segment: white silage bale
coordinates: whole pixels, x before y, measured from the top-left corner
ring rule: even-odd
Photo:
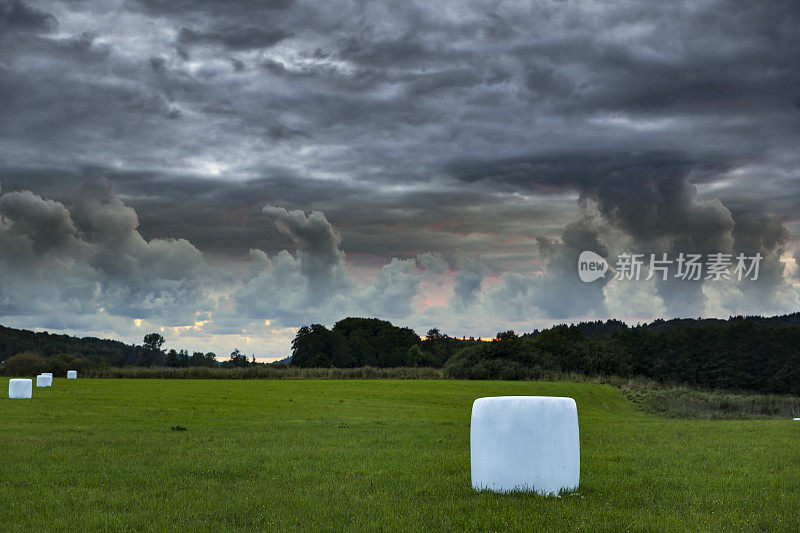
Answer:
[[[68,370],[67,375],[67,379],[77,379],[77,371],[75,370]]]
[[[473,489],[501,492],[516,490],[533,491],[542,494],[557,494],[563,490],[576,490],[579,484],[580,462],[578,417],[576,404],[572,398],[531,396],[480,397],[473,404],[471,422],[471,475]]]
[[[9,399],[30,399],[32,396],[32,379],[22,379],[17,378],[9,380]]]
[[[52,376],[47,374],[39,374],[36,379],[36,387],[50,387],[52,384]]]

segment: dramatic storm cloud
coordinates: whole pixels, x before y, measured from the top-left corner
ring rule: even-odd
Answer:
[[[525,331],[559,322],[614,317],[635,321],[663,317],[794,312],[798,308],[800,218],[800,8],[796,1],[705,0],[667,3],[550,1],[529,3],[334,1],[157,2],[147,0],[67,2],[0,0],[0,324],[140,340],[145,333],[163,329],[170,345],[228,353],[235,346],[258,356],[284,356],[296,327],[312,322],[330,323],[347,315],[383,317],[423,333],[433,326],[453,335],[489,336],[508,328]],[[707,254],[762,254],[758,281],[652,279],[614,279],[619,254]],[[584,249],[599,253],[613,266],[604,279],[584,284],[577,276],[577,258]]]

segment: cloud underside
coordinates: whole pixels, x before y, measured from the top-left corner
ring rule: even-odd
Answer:
[[[235,3],[133,0],[108,11],[106,2],[0,1],[0,320],[22,326],[136,336],[146,327],[180,328],[181,335],[238,335],[285,347],[292,328],[311,321],[329,322],[346,315],[382,316],[423,330],[434,325],[453,334],[489,335],[509,327],[526,330],[556,322],[615,316],[634,321],[657,317],[771,313],[797,310],[800,179],[800,12],[794,0],[755,3],[729,0],[636,4],[535,3],[494,6],[470,2],[311,2],[286,0]],[[587,248],[613,260],[618,253],[762,253],[760,280],[752,283],[600,280],[585,285],[576,278],[577,256]]]
[[[140,233],[137,213],[106,188],[85,188],[83,200],[69,207],[26,191],[0,194],[0,309],[4,317],[36,317],[38,327],[79,330],[98,319],[130,335],[144,323],[155,327],[190,328],[204,335],[241,335],[249,324],[265,324],[287,336],[299,325],[315,322],[331,323],[345,316],[375,316],[397,320],[423,331],[430,326],[483,336],[505,328],[529,329],[563,321],[618,316],[629,320],[659,316],[719,316],[728,313],[789,311],[796,302],[792,277],[781,262],[786,236],[780,226],[762,221],[737,229],[731,224],[703,246],[684,235],[659,234],[643,241],[620,223],[608,220],[601,209],[585,207],[582,217],[567,225],[558,240],[540,236],[537,245],[541,267],[532,273],[506,272],[494,275],[478,255],[426,252],[407,259],[395,258],[379,267],[367,282],[347,260],[340,233],[319,210],[310,213],[264,205],[262,213],[286,239],[290,247],[270,256],[261,249],[251,249],[247,261],[210,257],[185,239],[144,239]],[[671,253],[677,251],[708,253],[713,251],[759,253],[765,256],[758,280],[677,282],[615,280],[611,275],[587,284],[577,277],[578,254],[590,249],[612,261],[614,252],[632,249]],[[704,212],[710,205],[692,198],[688,209]],[[722,220],[730,219],[730,212],[712,203],[713,212]],[[773,233],[752,230],[771,226]]]

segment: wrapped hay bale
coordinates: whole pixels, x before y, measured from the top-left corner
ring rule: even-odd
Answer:
[[[52,375],[44,374],[39,374],[36,379],[36,387],[50,387],[52,384]]]
[[[67,375],[67,379],[77,379],[77,371],[75,370],[68,370]]]
[[[20,379],[18,378],[9,380],[9,399],[30,399],[32,396],[32,379]]]
[[[516,490],[533,491],[542,494],[557,494],[561,491],[577,489],[579,482],[580,462],[578,416],[574,399],[563,397],[505,396],[479,398],[473,403],[471,423],[471,475],[473,489],[500,492]]]

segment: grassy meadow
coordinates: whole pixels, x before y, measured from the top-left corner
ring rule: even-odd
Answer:
[[[55,379],[52,389],[35,389],[31,401],[12,400],[0,395],[0,530],[106,529],[273,530],[510,530],[545,531],[800,530],[800,422],[785,420],[690,420],[664,417],[637,408],[612,386],[588,383],[427,380],[255,380]],[[469,445],[470,408],[474,398],[495,395],[569,395],[577,401],[581,435],[581,481],[579,491],[559,498],[522,494],[477,493],[470,488]],[[0,384],[7,390],[7,377]]]

